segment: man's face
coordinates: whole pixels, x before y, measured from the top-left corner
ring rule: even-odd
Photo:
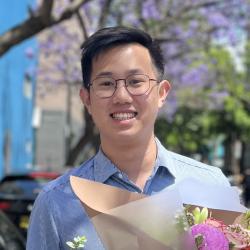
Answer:
[[[80,97],[87,108],[100,132],[101,141],[111,142],[130,142],[148,138],[153,135],[154,124],[159,109],[163,104],[169,90],[170,86],[166,80],[159,83],[152,81],[150,83],[150,91],[143,95],[137,96],[131,95],[126,89],[123,80],[118,82],[117,88],[112,97],[103,99],[96,95],[91,86],[89,92],[83,88],[80,92]],[[156,71],[152,63],[148,50],[144,47],[138,44],[128,44],[115,47],[103,52],[93,60],[92,65],[91,81],[100,76],[108,76],[117,79],[123,79],[134,73],[147,75],[153,79],[157,79]]]

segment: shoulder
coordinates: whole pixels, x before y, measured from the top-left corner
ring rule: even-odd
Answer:
[[[75,167],[66,171],[64,174],[52,181],[47,184],[43,189],[41,193],[44,194],[59,192],[63,192],[66,193],[71,192],[70,183],[70,177],[71,175],[83,178],[92,180],[94,179],[93,164],[93,157],[92,157],[78,167]]]
[[[169,170],[175,177],[177,181],[182,180],[186,178],[194,178],[207,183],[222,185],[228,186],[230,185],[228,180],[220,168],[209,165],[198,161],[171,151],[167,150],[162,146],[161,150],[162,154],[163,161],[166,165],[166,166]]]
[[[168,153],[172,156],[174,163],[175,161],[176,166],[187,169],[186,170],[186,174],[188,174],[192,177],[195,177],[200,180],[208,183],[221,185],[230,186],[228,179],[227,179],[220,168],[203,163],[193,159],[176,153],[170,152]]]
[[[182,155],[179,154],[171,151],[168,151],[169,155],[171,155],[172,159],[179,165],[184,165],[191,168],[200,169],[205,170],[211,172],[217,172],[221,173],[221,169],[220,169],[217,167],[212,166],[196,160],[186,156]]]
[[[82,212],[84,211],[80,201],[71,189],[70,180],[70,176],[73,175],[88,179],[93,179],[93,161],[91,159],[78,167],[71,169],[61,176],[47,184],[39,194],[34,204],[30,219],[28,238],[28,249],[35,249],[33,246],[39,242],[44,245],[44,249],[62,249],[60,244],[64,244],[67,240],[83,233],[81,225],[83,221],[87,221],[86,213]],[[42,242],[41,235],[46,236],[46,242]]]
[[[35,215],[38,214],[51,220],[52,221],[54,220],[60,223],[60,218],[66,210],[69,214],[74,208],[76,212],[77,211],[81,210],[79,204],[80,204],[78,199],[72,190],[70,183],[70,176],[72,175],[88,179],[93,179],[93,165],[92,158],[86,162],[81,165],[81,166],[73,168],[65,173],[61,176],[45,185],[39,194],[35,201],[34,206],[32,210],[32,221],[36,221]]]

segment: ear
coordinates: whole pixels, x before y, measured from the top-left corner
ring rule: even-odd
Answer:
[[[159,85],[159,95],[158,106],[160,109],[163,105],[169,92],[171,88],[171,87],[170,83],[166,80],[164,80],[160,82]]]
[[[89,90],[85,89],[87,88],[82,87],[80,90],[79,95],[82,102],[87,109],[90,115],[91,115],[91,103]]]

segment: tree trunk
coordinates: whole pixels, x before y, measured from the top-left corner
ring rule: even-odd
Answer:
[[[235,175],[240,173],[240,160],[238,156],[238,152],[236,152],[237,143],[238,143],[237,135],[233,132],[231,132],[225,140],[224,145],[225,150],[224,163],[225,170],[229,173]]]
[[[66,166],[74,166],[75,163],[78,157],[83,151],[84,147],[89,143],[91,143],[96,151],[99,146],[99,142],[98,138],[99,138],[97,131],[91,116],[89,114],[87,110],[85,108],[84,112],[85,128],[82,135],[75,146],[70,150],[66,161]]]

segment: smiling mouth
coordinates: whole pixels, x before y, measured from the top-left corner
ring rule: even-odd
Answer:
[[[126,112],[124,113],[113,113],[109,115],[113,118],[113,119],[122,121],[123,120],[129,120],[134,118],[139,113],[135,112]]]

